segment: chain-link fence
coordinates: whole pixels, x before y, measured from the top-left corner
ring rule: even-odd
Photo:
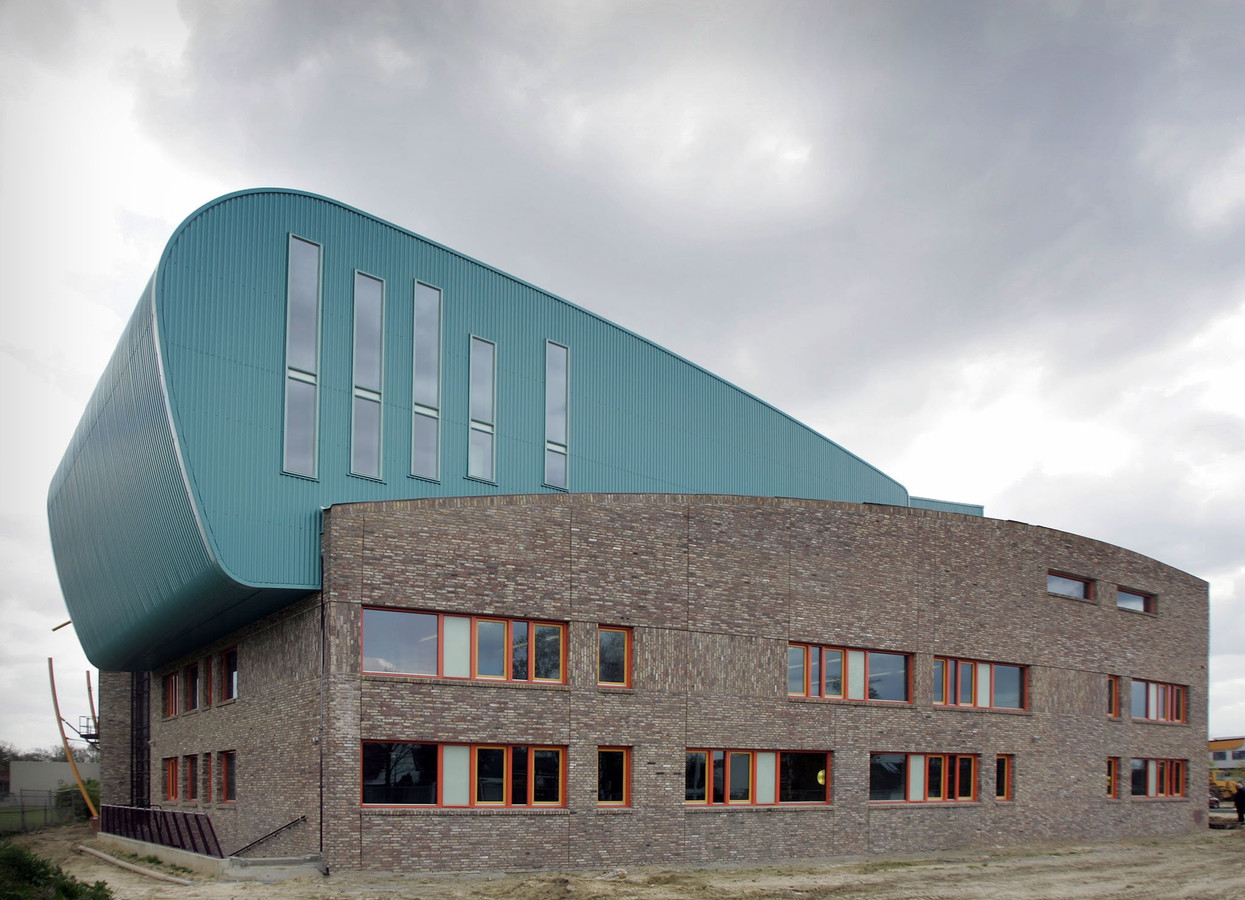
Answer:
[[[25,790],[9,795],[0,804],[0,834],[26,832],[51,825],[64,824],[89,817],[89,812],[81,794],[75,787],[71,790]]]

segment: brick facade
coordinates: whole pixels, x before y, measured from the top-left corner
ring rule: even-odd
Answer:
[[[307,820],[254,848],[255,856],[321,852],[330,867],[431,870],[705,862],[910,851],[1181,832],[1205,825],[1207,600],[1206,582],[1119,547],[1026,524],[897,507],[743,497],[550,495],[350,503],[324,512],[324,590],[152,675],[152,799],[161,805],[210,811],[227,853],[302,815]],[[567,684],[544,685],[361,674],[361,611],[364,606],[552,620],[568,623]],[[565,807],[551,809],[374,808],[360,805],[362,740],[566,746]],[[822,806],[693,807],[684,805],[684,753],[687,748],[832,751],[832,803]],[[899,705],[786,696],[787,641],[911,653],[912,703]],[[890,805],[869,802],[870,752],[978,754],[976,802]],[[1017,712],[934,706],[931,698],[934,654],[1028,666],[1029,707]],[[219,751],[238,753],[237,800],[161,801],[162,758],[212,753],[215,791]],[[129,675],[102,677],[105,802],[122,802],[127,728]],[[1126,707],[1131,677],[1188,686],[1187,723],[1132,721]],[[1187,798],[1130,798],[1127,767],[1131,758],[1187,759]],[[172,718],[161,717],[161,677],[210,658],[214,703]],[[632,627],[634,680],[629,690],[596,686],[596,625]],[[595,752],[598,746],[631,747],[631,806],[598,807]],[[1046,592],[1049,569],[1095,579],[1094,600],[1075,600]],[[239,697],[219,703],[220,654],[238,647]],[[1155,594],[1154,615],[1116,608],[1117,584]],[[1013,801],[994,800],[995,755],[1014,756]],[[1123,675],[1124,716],[1106,716],[1106,675]],[[1121,758],[1120,799],[1105,797],[1106,758]]]

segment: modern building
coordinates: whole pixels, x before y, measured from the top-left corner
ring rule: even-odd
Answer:
[[[227,195],[192,214],[171,238],[52,482],[48,511],[59,576],[80,640],[101,673],[104,829],[127,830],[157,806],[209,824],[225,854],[319,854],[330,867],[439,870],[820,856],[1178,832],[1204,825],[1202,736],[1206,725],[1207,584],[1126,549],[1050,529],[986,518],[979,506],[914,498],[894,479],[756,398],[618,326],[472,259],[327,198],[277,189]]]
[[[1224,773],[1245,768],[1245,737],[1214,738],[1208,741],[1209,765],[1212,777],[1223,777],[1218,773]]]

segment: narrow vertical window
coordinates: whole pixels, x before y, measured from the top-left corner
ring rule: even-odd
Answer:
[[[996,760],[995,796],[997,800],[1013,800],[1012,785],[1012,778],[1013,758],[1009,755],[997,755]]]
[[[186,689],[185,708],[187,711],[198,710],[200,702],[200,683],[199,668],[197,664],[193,664],[186,669],[185,675]]]
[[[198,757],[193,755],[184,757],[184,765],[186,782],[185,793],[185,799],[192,801],[197,801],[199,796],[198,785]]]
[[[440,380],[441,314],[442,292],[438,289],[416,281],[414,297],[414,315],[412,441],[411,473],[418,477],[439,480],[440,450]]]
[[[628,806],[630,802],[629,788],[630,770],[629,748],[603,748],[598,749],[598,805]]]
[[[222,701],[237,699],[238,693],[238,654],[236,649],[229,649],[222,654],[222,684],[221,697]]]
[[[470,427],[468,453],[468,476],[487,481],[495,481],[495,343],[472,336],[470,346],[469,403]]]
[[[1119,676],[1107,676],[1107,713],[1110,718],[1119,718],[1121,714],[1120,703],[1120,680]]]
[[[1118,797],[1118,780],[1119,758],[1113,757],[1107,758],[1107,775],[1106,796],[1113,799]]]
[[[178,787],[178,758],[164,758],[164,799],[171,801],[177,800],[179,796]]]
[[[552,342],[546,342],[545,444],[544,483],[550,486],[564,489],[568,487],[568,407],[569,361],[567,348]]]
[[[351,473],[374,478],[381,478],[383,349],[384,281],[356,271],[354,285],[353,393],[352,406]]]
[[[225,751],[220,754],[220,762],[221,800],[228,802],[236,801],[236,751]]]
[[[290,235],[288,249],[285,398],[283,467],[287,473],[315,477],[317,469],[318,396],[320,289],[320,245]]]
[[[172,673],[165,676],[163,682],[163,714],[165,718],[176,716],[179,710],[178,697],[178,678],[176,673]]]

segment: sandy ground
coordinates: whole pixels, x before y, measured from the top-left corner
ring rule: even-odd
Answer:
[[[75,850],[76,845],[93,843],[88,827],[65,826],[15,838],[83,881],[105,880],[121,900],[332,900],[397,900],[401,898],[464,898],[470,900],[549,900],[553,898],[588,898],[594,900],[672,900],[676,898],[835,898],[869,898],[873,900],[1001,900],[1107,900],[1179,900],[1183,898],[1230,898],[1245,895],[1245,829],[1217,830],[1172,838],[1138,839],[1118,844],[1062,845],[1021,850],[878,858],[866,861],[809,864],[791,863],[753,868],[680,869],[651,867],[605,872],[563,872],[512,875],[406,876],[349,873],[265,884],[198,881],[190,887],[164,883],[114,867]]]

